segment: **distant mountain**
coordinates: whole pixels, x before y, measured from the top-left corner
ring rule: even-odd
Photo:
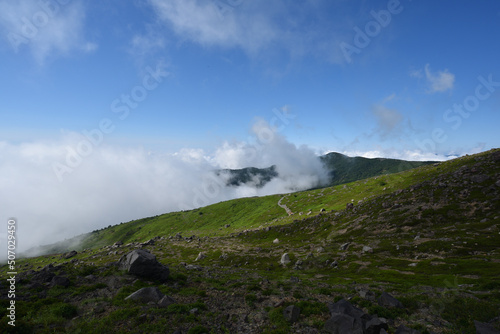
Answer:
[[[332,152],[320,157],[323,163],[329,172],[330,179],[329,186],[337,185],[351,182],[376,176],[381,175],[396,173],[404,171],[425,165],[437,163],[435,161],[426,161],[422,162],[418,161],[410,161],[394,159],[378,158],[350,157],[336,152]]]
[[[273,179],[273,178],[278,176],[278,172],[276,170],[276,166],[272,166],[267,168],[259,168],[251,167],[240,169],[224,169],[217,172],[217,176],[224,173],[229,173],[229,178],[226,183],[227,186],[239,186],[243,184],[251,184],[259,188],[263,187],[267,183]]]
[[[320,159],[329,173],[329,181],[325,186],[332,186],[347,183],[380,175],[390,174],[404,171],[425,165],[436,163],[436,161],[427,161],[423,162],[381,158],[350,157],[336,152],[332,152],[320,157]],[[279,176],[276,166],[265,168],[259,168],[251,167],[240,169],[224,169],[217,172],[218,176],[226,172],[230,176],[226,183],[227,186],[239,186],[243,184],[252,185],[258,188],[262,187],[274,178]]]

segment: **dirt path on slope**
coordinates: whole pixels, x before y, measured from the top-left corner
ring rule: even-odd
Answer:
[[[292,215],[293,215],[293,213],[285,204],[281,204],[281,202],[284,198],[288,196],[289,195],[286,195],[282,197],[278,202],[278,206],[279,206],[285,210],[289,216]]]

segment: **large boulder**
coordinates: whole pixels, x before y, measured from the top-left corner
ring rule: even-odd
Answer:
[[[51,285],[54,286],[58,286],[67,287],[70,285],[70,281],[67,277],[59,276],[54,276],[51,281]]]
[[[144,303],[147,303],[152,302],[157,303],[161,301],[164,296],[162,292],[156,287],[145,287],[147,288],[142,288],[139,290],[126,297],[125,300],[132,300]]]
[[[160,281],[165,281],[169,276],[169,271],[168,267],[160,263],[156,260],[156,256],[142,249],[137,249],[139,250],[134,250],[122,256],[119,261],[118,264],[119,269],[127,271],[127,273],[137,276],[149,279]]]
[[[283,310],[283,315],[286,321],[293,323],[297,321],[298,321],[300,314],[300,309],[299,307],[294,305],[290,305]]]
[[[389,294],[385,292],[383,292],[377,301],[379,305],[384,307],[391,308],[404,308],[403,304],[395,298]]]
[[[337,334],[379,334],[388,329],[388,325],[377,317],[365,313],[360,309],[354,306],[349,302],[343,299],[335,303],[330,303],[328,307],[332,317],[325,322],[324,331],[328,333]]]

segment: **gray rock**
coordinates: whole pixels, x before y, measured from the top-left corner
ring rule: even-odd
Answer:
[[[397,329],[395,333],[396,334],[421,334],[421,332],[417,330],[409,328],[403,325],[400,325]]]
[[[482,183],[490,179],[491,178],[487,175],[483,174],[477,174],[479,175],[474,175],[471,177],[471,181],[477,183]]]
[[[73,251],[66,253],[62,254],[61,257],[63,259],[68,259],[73,257],[77,255],[78,254],[77,251],[73,250]]]
[[[206,258],[206,254],[205,256],[204,252],[200,252],[195,260],[196,261],[202,260]]]
[[[67,287],[70,285],[70,281],[67,277],[59,276],[54,276],[51,280],[51,285],[54,286],[58,286]]]
[[[139,290],[126,297],[125,300],[131,300],[138,301],[143,303],[147,303],[151,302],[158,303],[164,296],[162,292],[156,287],[147,287]]]
[[[162,264],[157,261],[155,255],[140,249],[132,251],[127,254],[122,256],[119,261],[118,264],[119,269],[125,270],[130,274],[150,279],[161,281],[165,281],[169,276],[169,271],[168,267]]]
[[[389,294],[385,292],[384,291],[380,297],[379,297],[377,301],[380,306],[391,308],[402,308],[404,307],[401,302]]]
[[[188,264],[189,265],[185,265],[185,268],[188,270],[196,270],[201,271],[202,269],[202,267],[201,266]]]
[[[168,296],[163,296],[158,303],[158,306],[162,308],[165,308],[172,304],[176,304],[176,301],[172,298]]]
[[[283,310],[283,315],[286,321],[293,323],[297,321],[299,319],[300,313],[300,308],[294,305],[290,305]]]
[[[323,328],[325,332],[333,334],[363,334],[362,324],[359,320],[350,316],[346,314],[339,314],[334,315],[329,319],[325,322],[324,328]]]
[[[375,316],[370,319],[371,320],[366,321],[365,326],[365,334],[378,334],[383,330],[388,330],[388,325],[380,319]]]
[[[285,266],[291,262],[290,258],[289,257],[288,253],[284,253],[281,258],[280,260],[280,264],[285,265]]]
[[[277,238],[274,240],[273,241],[274,244],[278,244],[279,243],[279,239]]]
[[[344,299],[341,299],[341,300],[335,303],[329,303],[328,306],[331,315],[340,314],[345,314],[350,316],[354,318],[361,318],[364,314],[364,312],[360,309],[352,305],[351,303]]]
[[[373,252],[373,248],[368,246],[363,246],[362,252],[363,251],[365,253],[371,253]]]
[[[340,250],[343,251],[347,250],[350,244],[351,243],[345,243],[340,246]]]
[[[359,293],[360,297],[367,300],[375,302],[374,301],[376,300],[376,296],[374,292],[370,290],[360,290]]]
[[[500,331],[496,329],[492,326],[489,324],[481,322],[474,320],[474,324],[476,329],[476,334],[500,334]]]

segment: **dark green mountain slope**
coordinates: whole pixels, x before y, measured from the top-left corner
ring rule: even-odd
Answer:
[[[226,183],[229,186],[239,186],[243,184],[251,184],[258,188],[260,188],[273,179],[273,178],[278,176],[278,172],[276,170],[276,166],[272,166],[267,168],[259,168],[251,167],[240,169],[225,169],[217,172],[218,175],[222,174],[227,173],[229,177]]]
[[[419,161],[408,161],[395,159],[377,158],[350,157],[336,152],[332,152],[325,155],[320,158],[329,172],[330,176],[330,186],[351,182],[375,176],[400,172],[421,166],[436,163],[435,161],[417,162]]]

